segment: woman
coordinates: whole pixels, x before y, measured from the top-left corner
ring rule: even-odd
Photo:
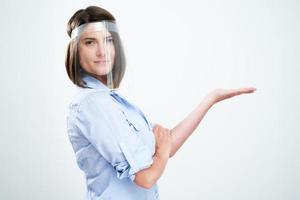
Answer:
[[[215,90],[208,94],[193,112],[171,130],[165,128],[159,125],[153,125],[138,107],[125,99],[117,90],[122,80],[126,67],[124,54],[115,19],[107,10],[95,6],[92,6],[79,10],[69,19],[67,32],[71,39],[67,50],[66,61],[66,68],[69,78],[78,87],[78,93],[71,102],[69,108],[69,114],[67,118],[69,138],[75,153],[78,166],[85,173],[87,188],[86,199],[118,199],[127,200],[160,199],[156,183],[164,170],[169,158],[173,156],[195,129],[211,106],[220,101],[241,94],[254,92],[256,88],[244,88],[228,90],[222,89]]]

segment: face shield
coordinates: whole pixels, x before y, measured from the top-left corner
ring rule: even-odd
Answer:
[[[74,72],[82,77],[82,75],[87,74],[96,78],[106,85],[109,89],[113,90],[118,88],[123,77],[125,70],[125,58],[121,42],[116,24],[112,21],[103,21],[99,22],[94,22],[83,24],[78,27],[72,31],[71,36],[71,42],[74,47],[75,51],[74,60],[75,58],[74,64],[75,70],[79,70],[79,73]]]

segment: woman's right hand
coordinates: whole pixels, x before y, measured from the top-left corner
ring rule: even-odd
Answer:
[[[153,129],[153,132],[155,136],[156,142],[156,150],[155,154],[160,157],[170,158],[169,157],[171,153],[172,145],[172,138],[171,131],[157,124],[156,123]]]

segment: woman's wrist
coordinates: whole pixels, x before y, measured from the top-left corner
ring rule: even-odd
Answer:
[[[157,159],[164,160],[168,160],[169,158],[170,152],[169,154],[165,153],[163,153],[155,152],[157,153],[153,156],[157,158]]]
[[[210,93],[208,95],[207,94],[203,100],[203,103],[207,104],[209,107],[213,106],[217,101],[216,100],[216,96],[214,94]]]

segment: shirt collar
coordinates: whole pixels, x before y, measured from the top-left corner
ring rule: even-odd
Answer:
[[[109,92],[111,91],[106,85],[96,78],[90,75],[86,74],[82,75],[82,80],[87,84],[83,84],[86,86],[90,88],[100,90]]]

